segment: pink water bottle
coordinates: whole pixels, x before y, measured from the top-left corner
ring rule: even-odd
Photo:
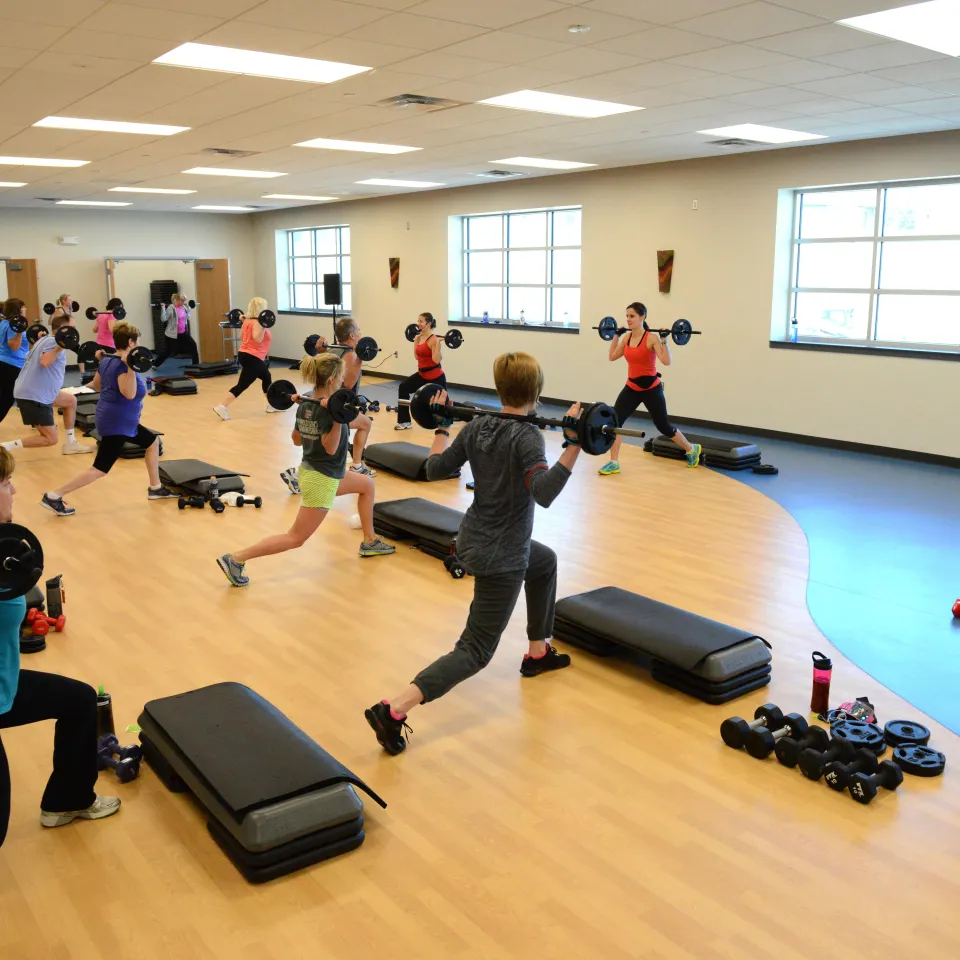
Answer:
[[[832,670],[832,661],[819,651],[814,651],[812,655],[813,663],[813,681],[811,701],[811,713],[824,716],[829,708],[829,698]]]

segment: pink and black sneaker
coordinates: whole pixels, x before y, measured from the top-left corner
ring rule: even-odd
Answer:
[[[376,734],[378,741],[385,751],[391,755],[397,755],[404,751],[407,745],[407,739],[403,736],[406,730],[408,739],[412,730],[406,722],[406,717],[399,719],[395,718],[387,702],[381,701],[365,711],[365,718]]]
[[[525,677],[533,677],[549,671],[565,668],[569,666],[571,662],[569,655],[559,653],[548,643],[546,653],[540,657],[533,657],[528,654],[524,655],[520,671],[521,675]]]

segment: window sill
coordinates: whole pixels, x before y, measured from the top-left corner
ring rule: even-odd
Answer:
[[[325,317],[329,318],[334,316],[333,311],[307,310],[285,309],[281,309],[275,312],[279,315],[286,315],[308,317]],[[337,317],[348,317],[351,315],[349,310],[342,311],[338,310],[336,314]]]
[[[771,340],[768,345],[773,349],[803,350],[889,357],[903,357],[919,359],[946,361],[960,361],[960,349],[952,350],[940,348],[928,349],[913,347],[899,347],[880,345],[846,344],[842,342],[812,341],[777,341]]]
[[[518,321],[491,321],[485,324],[482,320],[464,319],[448,321],[448,326],[478,328],[496,330],[521,330],[525,332],[537,332],[578,335],[580,331],[579,326],[567,326],[560,324],[522,324]]]

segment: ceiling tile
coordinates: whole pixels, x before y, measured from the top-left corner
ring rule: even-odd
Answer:
[[[494,31],[448,47],[444,52],[451,55],[461,55],[489,60],[493,63],[511,63],[520,64],[531,60],[575,49],[570,45],[537,38],[533,38],[503,31]]]
[[[15,21],[56,26],[72,26],[81,22],[104,5],[103,0],[3,0],[3,15]]]
[[[827,95],[842,96],[848,93],[854,93],[871,90],[876,90],[898,86],[897,82],[883,77],[867,74],[850,74],[844,76],[823,80],[799,83],[795,85],[811,92]]]
[[[791,58],[782,54],[744,44],[729,44],[720,47],[672,58],[665,62],[723,73],[735,73],[742,74],[745,70],[790,62]]]
[[[562,74],[536,69],[531,66],[505,66],[505,67],[469,78],[471,84],[478,85],[477,89],[486,91],[493,89],[511,92],[521,89],[540,89],[563,82],[567,82],[569,78]],[[495,93],[484,93],[484,95],[469,99],[487,99],[491,96],[500,95]]]
[[[534,69],[543,69],[549,72],[565,75],[570,78],[586,77],[641,65],[644,61],[637,57],[632,57],[586,48],[580,48],[530,61],[530,67]]]
[[[425,0],[409,10],[415,14],[486,27],[490,29],[498,29],[555,12],[561,13],[565,10],[564,6],[551,0],[485,0],[481,3],[471,0]],[[575,18],[568,21],[572,23],[577,22]]]
[[[910,118],[862,125],[861,129],[869,136],[883,136],[898,135],[956,129],[960,124],[960,119],[956,118],[934,117],[912,117]]]
[[[201,6],[203,15],[227,19],[234,18],[257,6],[262,0],[198,0],[152,0],[121,0],[125,5],[158,9],[180,13],[196,13]]]
[[[612,72],[604,76],[626,83],[638,90],[675,84],[690,80],[707,79],[714,75],[706,71],[666,62],[653,62],[640,66]]]
[[[724,46],[724,41],[667,27],[656,27],[652,29],[595,44],[598,48],[630,55],[636,55],[648,60],[662,60],[717,47]]]
[[[22,48],[0,47],[0,64],[2,64],[6,75],[10,75],[20,68],[30,63],[36,56],[34,52],[27,48]]]
[[[746,41],[822,24],[823,20],[759,0],[682,22],[682,27],[686,30],[733,41]]]
[[[773,66],[757,68],[749,70],[739,71],[737,75],[766,82],[790,85],[819,80],[823,80],[833,77],[845,75],[850,72],[842,68],[814,61],[797,59],[789,62]]]
[[[831,24],[827,24],[758,39],[753,41],[753,45],[791,55],[802,57],[820,56],[843,51],[885,44],[885,39],[880,36]]]
[[[909,113],[925,114],[935,116],[960,112],[960,96],[955,97],[946,97],[899,104],[898,108]]]
[[[403,71],[447,79],[457,79],[488,72],[491,66],[488,61],[460,56],[454,56],[441,52],[434,52],[420,55],[395,63],[396,68]]]
[[[596,10],[661,24],[669,24],[737,6],[743,3],[743,0],[674,0],[666,4],[659,0],[589,0],[581,5],[587,10]]]
[[[181,42],[195,39],[223,23],[223,19],[182,12],[173,17],[166,10],[133,6],[122,3],[110,3],[100,9],[83,22],[84,29]]]
[[[960,78],[960,58],[946,58],[925,63],[892,68],[875,71],[872,75],[908,84],[926,84],[930,82]]]
[[[926,84],[925,88],[933,92],[937,92],[955,95],[960,95],[960,79],[944,80],[936,81]],[[916,89],[914,88],[903,88],[906,89]]]
[[[587,17],[583,17],[579,8],[565,9],[514,25],[509,28],[511,32],[582,45],[593,44],[635,33],[644,26],[653,28],[654,24],[592,10]],[[589,32],[580,34],[569,34],[569,26],[579,22],[590,26]]]
[[[809,93],[786,86],[776,86],[724,96],[729,102],[752,106],[787,106],[809,100]]]
[[[705,79],[687,81],[677,84],[675,89],[704,98],[723,97],[748,91],[753,91],[763,88],[767,84],[754,80],[746,79],[738,76],[716,75]]]
[[[949,59],[934,51],[909,44],[897,42],[891,42],[835,53],[818,56],[819,61],[862,72],[868,72],[886,68],[944,59]]]
[[[937,97],[938,93],[935,89],[909,85],[904,85],[880,90],[864,91],[845,94],[852,100],[882,106],[888,105],[895,106],[901,103],[917,102]],[[958,85],[956,93],[960,93],[960,85]]]
[[[834,21],[846,18],[907,5],[912,0],[777,0],[778,5]]]
[[[302,56],[308,50],[330,40],[331,36],[303,31],[234,20],[218,27],[203,35],[202,43],[295,56]]]
[[[71,54],[81,49],[86,54],[98,57],[130,60],[147,64],[172,48],[169,40],[100,32],[79,28],[68,32],[49,48],[48,53]]]
[[[815,116],[860,108],[862,104],[855,101],[836,97],[821,96],[823,97],[810,97],[810,99],[790,104],[786,109],[796,113],[811,116]]]
[[[863,123],[902,119],[909,115],[897,110],[884,107],[860,107],[856,109],[827,114],[820,114],[817,119],[821,123],[839,122],[844,123]]]
[[[44,50],[62,36],[68,32],[68,26],[40,25],[20,21],[0,19],[0,37],[5,47],[20,48],[34,50]]]
[[[395,44],[426,51],[448,46],[483,33],[485,28],[406,13],[394,13],[351,31],[345,38]]]
[[[339,0],[267,0],[240,16],[239,20],[265,24],[269,26],[295,24],[305,30],[324,35],[340,36],[388,15],[388,11]]]
[[[395,64],[417,54],[418,49],[398,45],[379,43],[343,37],[339,37],[303,51],[303,56],[377,68]]]

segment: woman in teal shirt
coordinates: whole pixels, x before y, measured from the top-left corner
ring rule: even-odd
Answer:
[[[29,346],[25,332],[16,332],[11,327],[10,321],[19,317],[25,320],[27,315],[26,306],[22,300],[13,298],[4,302],[2,306],[3,319],[0,323],[0,423],[4,419],[14,402],[13,388],[25,360]]]
[[[88,684],[58,675],[20,669],[19,656],[20,626],[26,610],[25,597],[0,602],[0,730],[55,718],[53,769],[41,801],[40,822],[45,827],[61,826],[78,819],[100,819],[118,812],[120,798],[98,796],[94,790],[97,779],[97,721],[96,692]],[[11,481],[15,460],[9,451],[0,447],[0,524],[12,521],[14,488]],[[0,739],[0,846],[6,837],[10,811],[11,786],[6,753]]]

